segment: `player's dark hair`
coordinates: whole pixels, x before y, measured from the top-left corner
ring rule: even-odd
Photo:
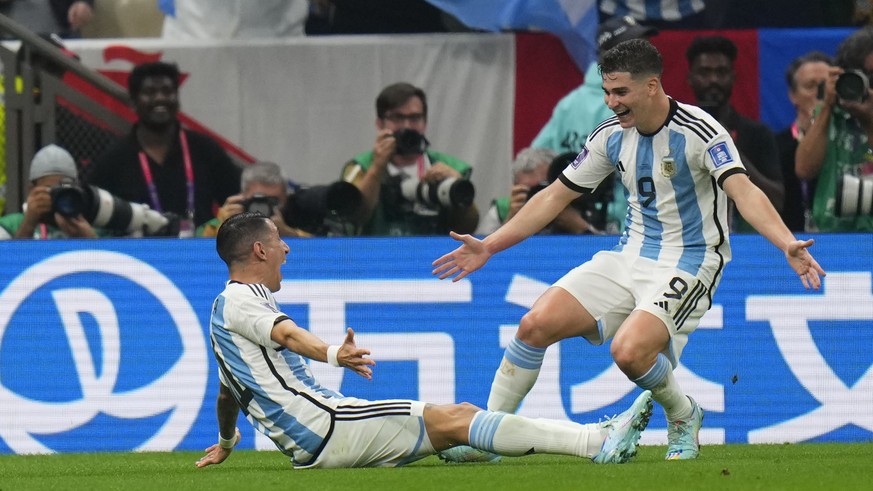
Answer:
[[[736,60],[738,52],[736,45],[728,38],[721,36],[699,36],[693,40],[686,50],[686,58],[689,66],[691,66],[700,54],[711,53],[724,54],[732,63]]]
[[[834,61],[832,57],[821,51],[812,51],[796,58],[790,63],[785,72],[785,76],[786,84],[793,90],[797,89],[797,82],[795,78],[796,73],[803,64],[810,63],[822,62],[832,66],[834,65]]]
[[[257,212],[243,212],[227,219],[219,228],[216,238],[216,249],[220,258],[230,267],[234,263],[244,261],[248,255],[254,242],[264,240],[265,236],[269,231],[268,218]]]
[[[133,100],[140,92],[145,79],[151,77],[169,77],[175,89],[178,90],[180,83],[181,76],[177,65],[172,63],[160,62],[151,62],[138,65],[131,71],[128,77],[128,92]]]
[[[652,43],[644,39],[632,39],[621,43],[604,53],[599,66],[600,74],[623,72],[629,72],[633,78],[655,75],[660,77],[663,70],[663,61],[661,55]]]
[[[865,60],[873,51],[873,26],[866,26],[859,29],[843,40],[837,49],[835,59],[836,65],[846,70],[855,69],[863,69]]]
[[[423,90],[408,83],[404,82],[399,82],[390,85],[384,88],[377,97],[376,102],[376,106],[377,118],[384,119],[388,111],[392,110],[404,105],[413,97],[417,97],[422,101],[424,117],[427,118],[428,109],[426,96]]]

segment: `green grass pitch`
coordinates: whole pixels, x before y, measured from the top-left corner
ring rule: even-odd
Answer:
[[[14,456],[0,455],[0,491],[27,490],[202,490],[206,489],[285,490],[447,490],[523,490],[527,491],[590,490],[616,491],[623,490],[671,491],[682,490],[873,490],[873,442],[848,444],[721,445],[704,447],[698,461],[663,462],[665,447],[643,446],[634,461],[623,465],[596,465],[586,460],[569,457],[540,455],[505,459],[495,464],[446,464],[433,456],[403,468],[342,469],[294,471],[286,458],[276,451],[237,451],[222,465],[198,470],[193,464],[202,454],[197,452],[73,454]]]

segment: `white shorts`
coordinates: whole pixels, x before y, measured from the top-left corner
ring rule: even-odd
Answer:
[[[595,338],[586,338],[593,344],[602,344],[613,337],[627,317],[635,310],[642,310],[653,314],[664,322],[671,337],[671,343],[663,352],[675,368],[686,344],[688,335],[696,329],[701,318],[711,306],[711,293],[703,280],[679,269],[662,265],[651,259],[608,251],[600,251],[588,262],[571,270],[554,284],[570,293],[596,319],[599,336]]]
[[[374,467],[395,467],[416,461],[436,453],[427,435],[424,422],[423,414],[426,403],[418,401],[404,400],[387,400],[371,401],[347,397],[337,401],[337,417],[327,443],[317,459],[312,464],[295,468],[341,468]]]

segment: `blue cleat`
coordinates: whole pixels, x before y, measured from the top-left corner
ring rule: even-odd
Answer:
[[[603,443],[600,452],[592,458],[593,462],[600,464],[614,463],[618,464],[628,462],[636,453],[636,445],[640,438],[642,432],[648,424],[653,408],[651,391],[647,390],[638,396],[630,408],[622,413],[602,423],[603,428],[610,428],[607,437]]]
[[[699,452],[699,440],[698,436],[702,423],[704,412],[700,406],[689,396],[692,406],[692,413],[690,418],[686,421],[668,421],[668,447],[665,460],[685,460],[698,458]]]
[[[454,447],[449,448],[438,453],[438,457],[448,463],[452,463],[497,462],[501,459],[500,455],[478,449],[465,445],[459,445]]]

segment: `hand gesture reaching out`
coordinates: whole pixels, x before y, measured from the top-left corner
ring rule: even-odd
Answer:
[[[479,269],[487,262],[491,255],[485,248],[482,241],[470,235],[461,235],[454,232],[450,232],[450,236],[456,240],[461,241],[462,245],[457,248],[453,251],[441,257],[432,263],[434,269],[431,274],[438,275],[440,280],[444,279],[454,275],[451,281],[455,282],[465,277],[469,274]]]
[[[800,277],[803,284],[806,289],[812,288],[819,289],[821,284],[820,276],[827,275],[807,249],[814,244],[814,240],[810,239],[805,241],[799,240],[789,243],[785,253],[786,258],[791,266]]]
[[[354,340],[354,333],[353,329],[349,327],[343,343],[337,353],[337,361],[339,365],[348,368],[361,376],[371,380],[372,378],[372,369],[369,367],[377,364],[374,360],[364,357],[371,354],[369,350],[357,347]]]

